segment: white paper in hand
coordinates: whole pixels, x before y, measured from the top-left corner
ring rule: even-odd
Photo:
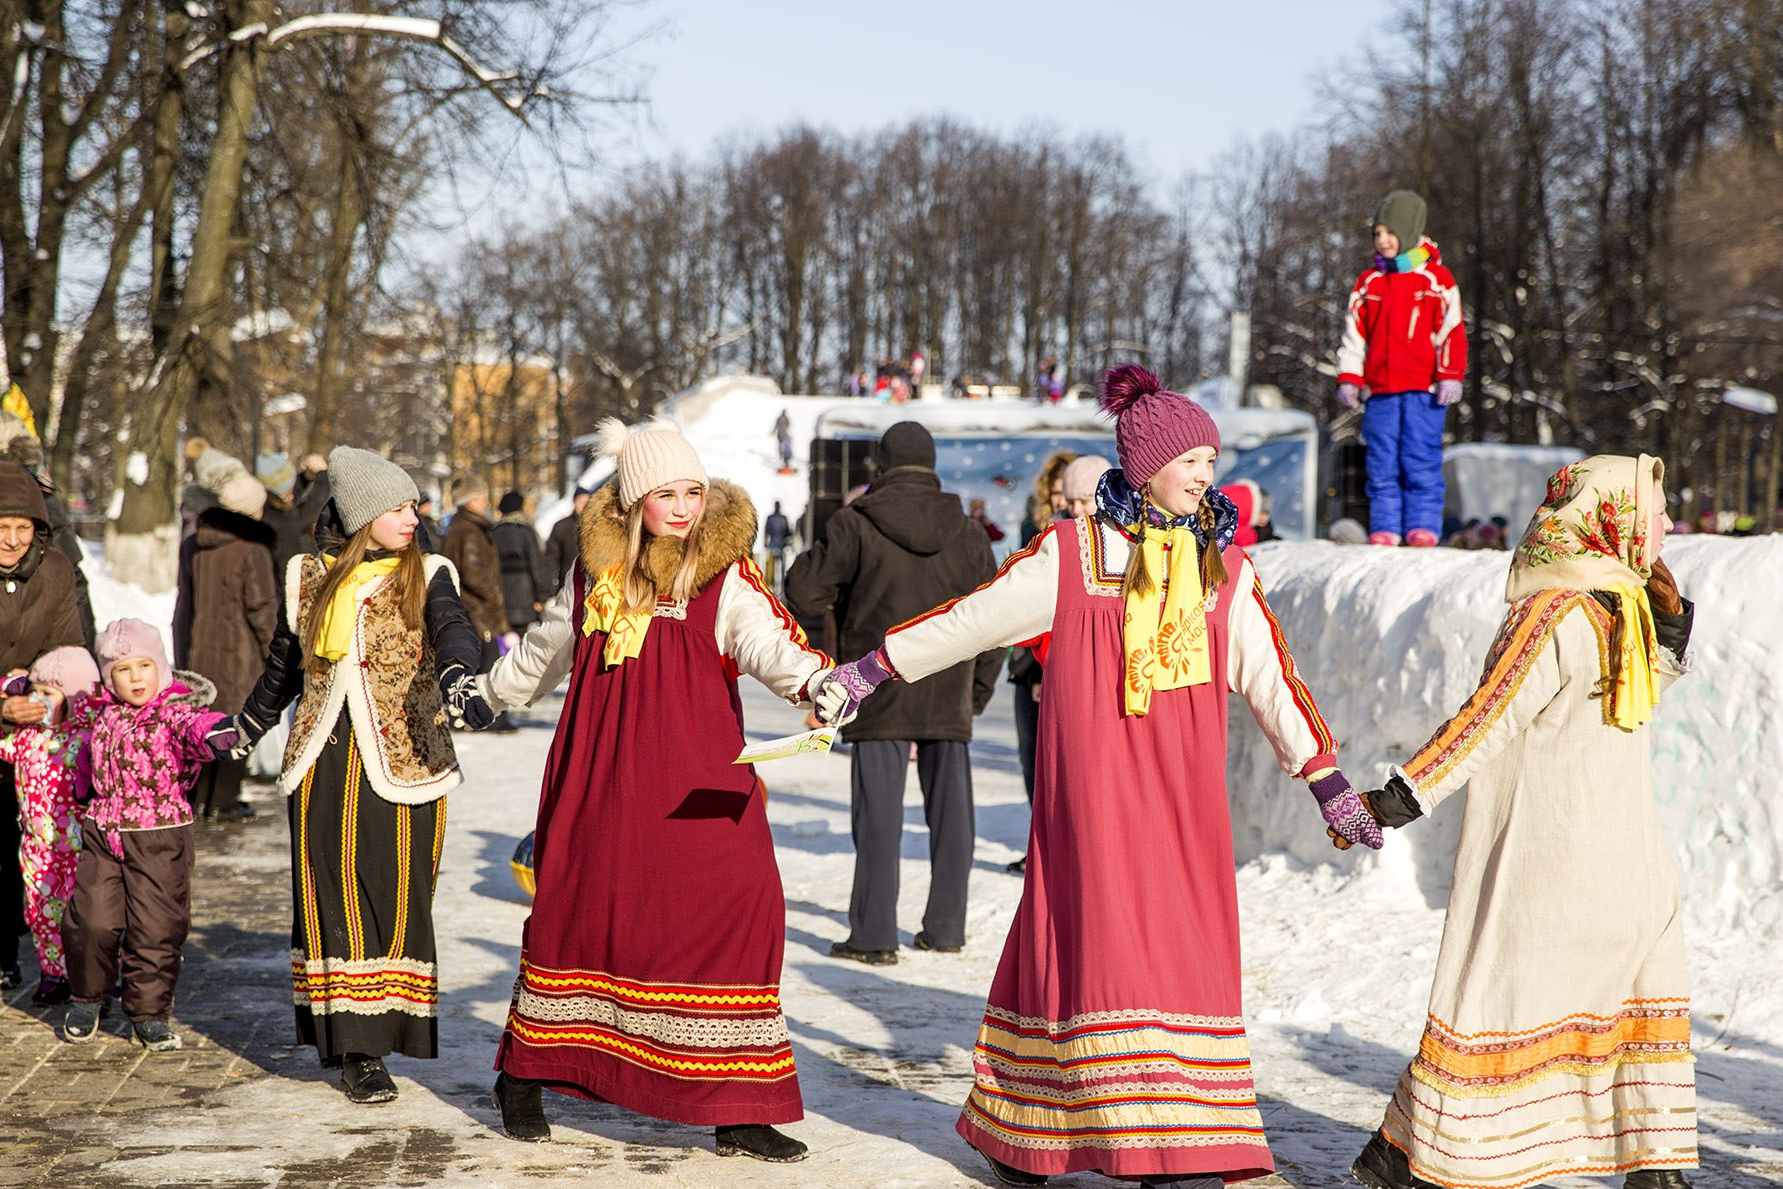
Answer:
[[[821,754],[830,751],[838,732],[835,726],[827,726],[818,729],[794,735],[768,740],[745,747],[733,762],[737,764],[753,763],[807,754]]]

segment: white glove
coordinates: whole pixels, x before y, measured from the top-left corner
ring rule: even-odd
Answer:
[[[852,721],[858,714],[859,702],[850,698],[848,691],[839,683],[828,681],[833,669],[826,669],[813,676],[808,685],[817,718],[827,726],[838,727]]]

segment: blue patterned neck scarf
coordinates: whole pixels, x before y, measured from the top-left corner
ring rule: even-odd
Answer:
[[[1173,519],[1167,517],[1128,484],[1121,469],[1113,468],[1104,473],[1097,486],[1096,499],[1098,515],[1119,527],[1130,537],[1138,537],[1146,525],[1159,528],[1188,527],[1203,550],[1210,544],[1198,513]],[[1237,505],[1216,487],[1209,487],[1202,497],[1203,504],[1212,508],[1214,513],[1214,538],[1217,548],[1222,550],[1231,544],[1235,536],[1238,522]]]

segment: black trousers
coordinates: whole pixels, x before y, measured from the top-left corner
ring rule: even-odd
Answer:
[[[1019,757],[1027,799],[1032,804],[1034,788],[1039,700],[1033,695],[1041,687],[1015,683],[1012,688]]]
[[[897,913],[904,796],[911,741],[864,740],[852,743],[852,830],[857,855],[849,914],[851,947],[863,950],[894,951],[898,948]],[[917,769],[930,836],[930,886],[921,928],[939,948],[963,945],[969,875],[973,859],[975,828],[969,745],[958,741],[917,741]]]

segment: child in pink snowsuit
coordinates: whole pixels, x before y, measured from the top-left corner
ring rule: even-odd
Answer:
[[[64,929],[71,1000],[62,1031],[67,1042],[91,1041],[104,999],[122,971],[124,1011],[137,1041],[152,1050],[178,1049],[182,1043],[169,1024],[188,921],[193,860],[193,810],[187,795],[204,764],[233,748],[238,738],[224,714],[205,708],[216,690],[200,676],[170,669],[159,630],[138,619],[120,619],[105,627],[95,643],[106,689],[90,743],[92,795],[81,813],[83,846]]]
[[[25,913],[38,958],[41,977],[32,1002],[42,1005],[60,1003],[68,997],[61,925],[74,886],[81,836],[76,817],[77,776],[83,777],[89,739],[100,705],[93,695],[100,678],[96,664],[83,647],[67,646],[51,650],[35,660],[28,672],[15,672],[4,685],[7,695],[33,695],[47,704],[46,718],[0,736],[0,761],[15,765],[21,832],[20,858],[25,884]]]

